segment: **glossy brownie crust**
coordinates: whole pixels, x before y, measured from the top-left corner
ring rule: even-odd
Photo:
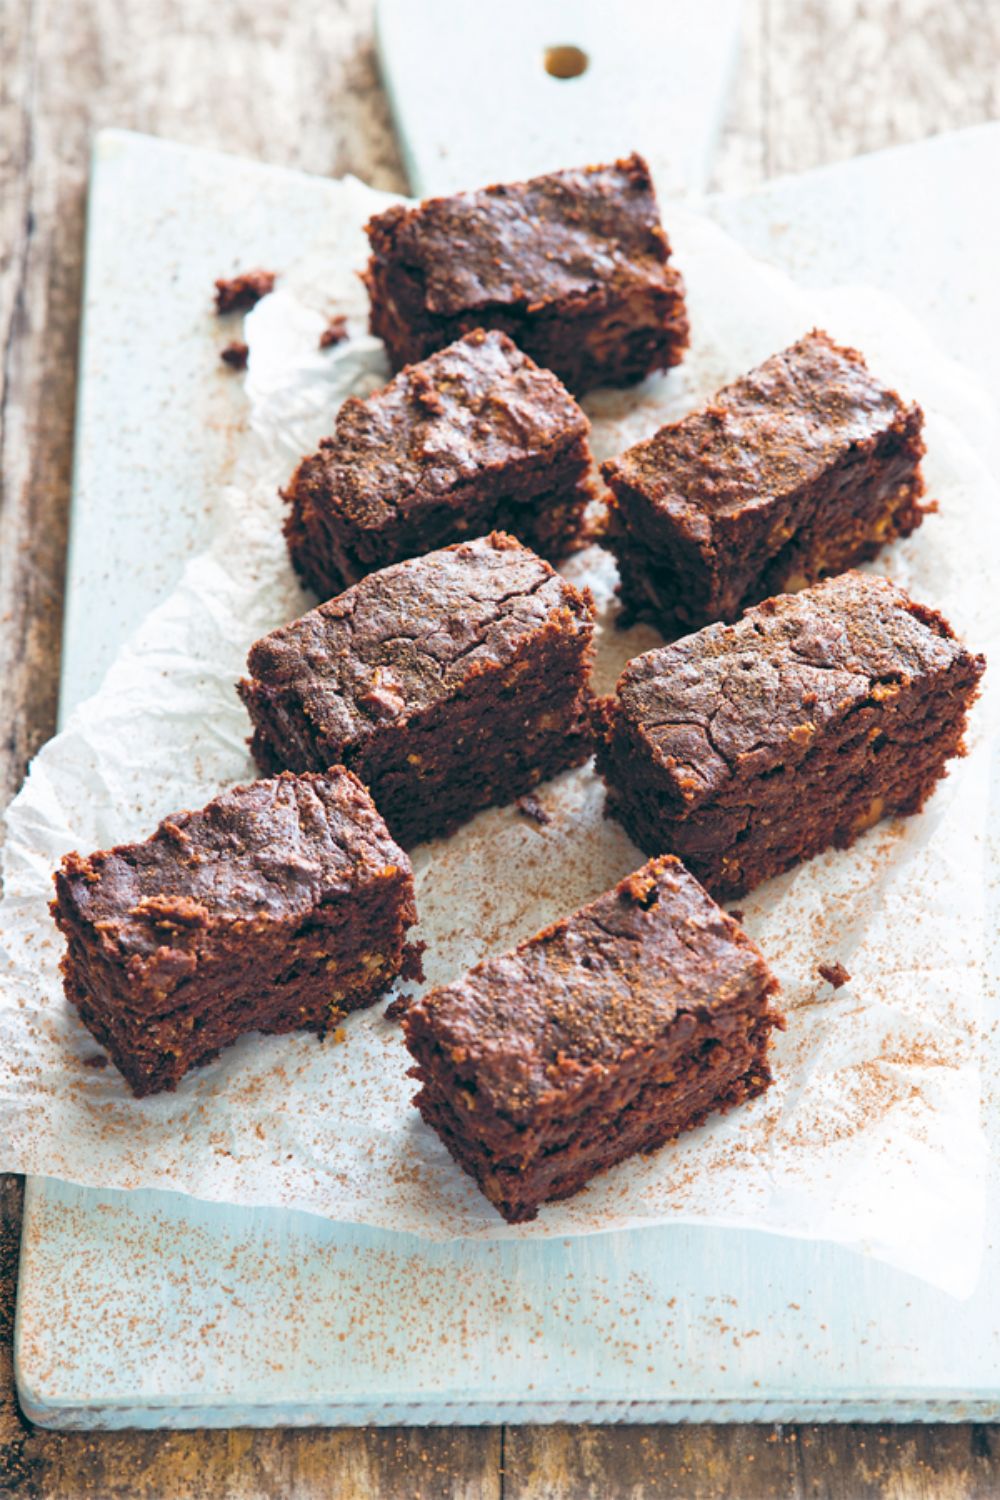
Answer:
[[[639,155],[612,164],[560,172],[530,180],[427,201],[412,209],[396,206],[370,220],[368,232],[372,250],[366,280],[371,299],[371,331],[384,340],[394,368],[419,360],[477,326],[502,329],[539,364],[550,369],[577,395],[598,384],[625,385],[680,362],[689,339],[681,276],[668,262],[670,254],[647,165]]]
[[[499,529],[509,531],[546,557],[560,557],[580,544],[584,510],[594,493],[587,418],[550,370],[541,370],[501,332],[479,330],[402,373],[367,399],[349,398],[339,410],[334,435],[299,466],[286,494],[291,508],[284,528],[292,560],[304,581],[325,599],[369,573],[442,546]]]
[[[415,1101],[423,1117],[506,1220],[532,1220],[543,1202],[573,1195],[599,1171],[637,1152],[648,1152],[719,1111],[760,1094],[772,1080],[767,1061],[768,1033],[782,1020],[769,1003],[777,985],[760,953],[735,922],[717,907],[677,860],[668,857],[652,861],[599,899],[501,957],[487,960],[450,986],[433,991],[409,1007],[402,1024],[421,1087]]]
[[[918,812],[952,756],[962,753],[966,718],[986,662],[963,647],[943,618],[885,579],[850,572],[798,594],[767,600],[733,626],[716,625],[630,661],[619,681],[615,698],[601,705],[605,723],[597,760],[608,786],[608,808],[646,852],[674,851],[719,900],[735,896],[830,846],[846,847],[880,818]]]
[[[795,589],[874,557],[883,544],[910,533],[922,522],[922,412],[873,378],[859,352],[836,345],[825,333],[815,331],[720,392],[704,407],[601,466],[613,495],[607,539],[618,561],[623,605],[628,615],[650,617],[669,635],[738,617],[744,607],[779,591]]]
[[[367,784],[395,836],[407,845],[445,833],[483,807],[512,801],[540,781],[586,759],[592,747],[592,700],[588,685],[594,612],[592,601],[511,536],[499,533],[413,559],[369,576],[348,591],[258,642],[249,653],[248,676],[238,687],[255,727],[253,751],[262,768],[314,769],[344,762]]]
[[[67,997],[138,1096],[175,1088],[188,1069],[204,1064],[243,1032],[327,1031],[348,1011],[374,1003],[401,972],[419,972],[418,954],[404,940],[416,918],[411,867],[405,854],[393,843],[367,792],[351,773],[337,767],[325,775],[289,776],[233,787],[197,812],[184,812],[165,820],[149,840],[89,855],[69,854],[57,875],[53,915],[68,943],[61,967]]]

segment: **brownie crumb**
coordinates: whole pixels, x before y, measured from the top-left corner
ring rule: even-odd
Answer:
[[[529,793],[517,798],[515,805],[518,811],[525,817],[540,826],[544,826],[552,823],[552,816],[534,794]]]
[[[818,965],[818,974],[836,990],[849,982],[851,977],[848,971],[840,962],[822,963]]]
[[[220,352],[220,358],[226,365],[235,370],[242,370],[247,367],[249,350],[246,342],[234,341],[226,345]]]
[[[109,1060],[105,1054],[97,1053],[89,1056],[83,1059],[83,1066],[88,1068],[97,1070],[107,1068]]]
[[[258,269],[238,274],[230,278],[220,278],[215,281],[215,294],[216,312],[221,315],[234,311],[252,308],[259,300],[273,290],[277,274],[266,270]]]
[[[419,983],[423,982],[425,978],[422,959],[427,947],[426,942],[415,939],[408,943],[401,972],[403,977]]]
[[[386,1020],[395,1021],[403,1017],[412,1001],[413,997],[411,993],[403,993],[394,998],[387,1006],[383,1015]]]
[[[348,339],[347,321],[345,315],[337,315],[331,319],[327,326],[320,335],[319,342],[319,349],[324,349],[335,346]]]
[[[739,908],[729,909],[728,915],[734,920],[741,925],[743,924],[745,916],[744,910]]]

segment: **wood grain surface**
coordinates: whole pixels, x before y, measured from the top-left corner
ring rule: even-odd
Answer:
[[[293,0],[268,8],[252,0],[0,0],[0,683],[3,692],[0,802],[16,792],[31,756],[54,729],[72,444],[86,173],[90,136],[100,126],[128,127],[327,175],[352,172],[383,188],[405,185],[372,53],[372,0]],[[60,1435],[30,1429],[17,1411],[12,1382],[11,1347],[21,1195],[18,1180],[0,1177],[0,1497],[128,1497],[341,1500],[454,1497],[458,1500],[619,1500],[802,1497],[970,1500],[1000,1494],[1000,1430],[987,1427],[763,1427],[539,1428]],[[754,187],[766,178],[1000,116],[1000,5],[986,0],[746,0],[746,36],[713,186],[729,192]]]

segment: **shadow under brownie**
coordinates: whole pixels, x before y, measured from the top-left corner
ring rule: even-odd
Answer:
[[[164,820],[150,839],[85,856],[69,854],[57,875],[53,915],[68,944],[61,967],[67,996],[138,1097],[175,1088],[186,1071],[212,1060],[220,1049],[246,1032],[327,1031],[347,1012],[376,1002],[399,974],[419,974],[419,952],[405,942],[407,929],[417,921],[410,861],[391,839],[364,786],[348,771],[336,767],[325,775],[283,776],[229,789],[197,812],[182,812]]]

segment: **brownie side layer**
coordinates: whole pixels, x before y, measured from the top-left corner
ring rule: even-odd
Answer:
[[[407,844],[443,834],[484,806],[511,801],[538,782],[586,759],[592,744],[592,700],[588,684],[594,613],[591,599],[561,578],[548,564],[507,535],[493,534],[373,573],[345,593],[257,643],[248,656],[248,673],[238,688],[254,723],[253,753],[265,771],[280,764],[297,771],[344,762],[369,786],[394,835]]]
[[[366,279],[371,301],[371,330],[385,342],[394,368],[419,360],[477,326],[503,329],[528,354],[560,377],[577,394],[599,384],[626,385],[681,361],[689,336],[681,277],[673,267],[648,167],[639,155],[612,164],[560,172],[530,180],[427,201],[414,208],[395,207],[373,218],[367,227],[372,250]]]
[[[608,808],[646,852],[674,851],[720,900],[735,896],[828,847],[846,847],[879,818],[918,812],[952,756],[962,753],[967,714],[986,663],[958,642],[946,621],[885,579],[850,572],[801,593],[765,601],[733,626],[716,625],[635,659],[624,670],[614,698],[603,705],[604,729],[597,760],[608,787]]]
[[[65,858],[55,880],[54,917],[68,944],[61,967],[67,996],[138,1096],[174,1088],[187,1071],[210,1060],[244,1031],[325,1030],[347,1011],[375,1002],[399,973],[420,967],[405,934],[416,919],[411,868],[357,778],[341,767],[322,775],[286,776],[229,789],[201,810],[168,817],[146,842]]]
[[[452,543],[502,528],[545,555],[558,558],[581,544],[584,512],[594,493],[588,419],[551,371],[540,369],[502,333],[479,329],[419,364],[405,368],[390,384],[365,399],[350,398],[339,408],[334,435],[297,469],[286,495],[290,507],[285,532],[294,565],[307,584],[326,598],[373,571]]]
[[[912,532],[922,521],[922,411],[873,378],[859,352],[836,345],[825,333],[815,331],[718,393],[709,404],[601,466],[613,494],[607,537],[619,565],[622,599],[628,614],[652,617],[668,634],[738,617],[744,607],[771,594],[811,583],[875,556],[884,544]]]
[[[782,1021],[769,1002],[777,986],[757,948],[673,857],[654,860],[605,895],[507,954],[481,963],[453,984],[433,991],[408,1009],[402,1024],[421,1088],[415,1101],[426,1121],[503,1216],[513,1223],[533,1218],[542,1202],[574,1193],[597,1172],[637,1151],[652,1149],[716,1111],[761,1093],[771,1080],[766,1056],[769,1032]]]

